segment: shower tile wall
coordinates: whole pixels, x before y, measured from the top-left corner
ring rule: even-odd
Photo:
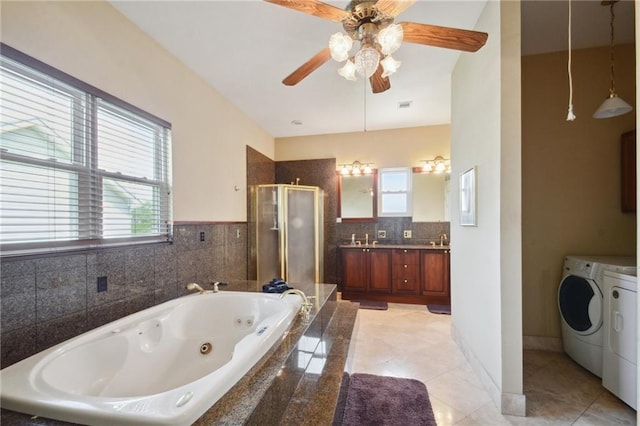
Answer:
[[[251,217],[252,194],[250,187],[254,185],[267,184],[271,184],[275,183],[275,162],[261,153],[247,145],[246,147],[247,193],[247,220],[249,221]],[[251,252],[247,246],[246,252],[248,263],[247,279],[255,280],[257,276],[255,253]],[[248,227],[250,233],[255,234],[255,230],[250,223]],[[247,241],[251,241],[250,237]]]
[[[0,265],[0,362],[2,368],[81,333],[143,309],[187,293],[184,285],[193,281],[203,284],[212,282],[246,278],[247,227],[245,223],[215,223],[211,224],[187,224],[174,226],[174,244],[158,244],[98,250],[84,253],[4,260]],[[107,277],[107,291],[97,292],[97,277]],[[202,231],[206,240],[199,241]]]

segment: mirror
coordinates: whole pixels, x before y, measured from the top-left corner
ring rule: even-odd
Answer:
[[[338,216],[344,221],[372,221],[375,219],[376,203],[376,189],[377,179],[375,171],[373,174],[356,176],[348,175],[339,175],[340,188],[339,189],[340,199]]]
[[[450,191],[450,175],[443,173],[413,173],[413,222],[427,222],[450,221],[449,203]]]
[[[449,203],[450,195],[450,175],[444,174],[413,172],[412,182],[413,222],[435,222],[450,221]],[[356,176],[338,174],[339,192],[338,216],[345,222],[367,222],[376,220],[377,204],[377,172],[373,174]]]

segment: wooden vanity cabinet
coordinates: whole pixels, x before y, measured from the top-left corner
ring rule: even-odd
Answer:
[[[449,291],[450,285],[449,281],[450,273],[450,265],[449,261],[450,255],[449,250],[423,250],[421,253],[422,275],[422,289],[423,295],[430,296],[436,296],[449,298]]]
[[[348,292],[357,292],[388,293],[391,289],[391,259],[392,251],[387,249],[372,249],[368,248],[354,247],[354,248],[342,248],[342,279],[343,291]]]
[[[353,247],[349,246],[340,248],[342,271],[342,296],[344,300],[355,299],[365,299],[400,303],[429,304],[450,304],[450,283],[449,249],[397,247],[389,248]]]
[[[392,291],[396,294],[402,294],[417,295],[420,291],[420,264],[419,251],[410,249],[393,249],[392,258],[393,263],[392,268]]]

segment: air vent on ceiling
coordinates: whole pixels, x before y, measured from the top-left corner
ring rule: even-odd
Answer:
[[[410,107],[412,102],[413,101],[400,101],[402,102],[398,102],[398,108],[401,109],[405,109]]]

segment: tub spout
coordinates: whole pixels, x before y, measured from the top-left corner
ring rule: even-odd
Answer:
[[[297,289],[289,289],[282,293],[280,297],[282,300],[286,295],[291,294],[295,294],[299,295],[302,299],[302,305],[300,311],[300,315],[307,317],[309,316],[311,309],[313,305],[309,300],[309,299],[301,290]]]
[[[201,293],[199,294],[204,294],[205,292],[205,291],[201,286],[196,283],[189,283],[188,285],[187,283],[186,289],[190,291],[196,290]]]

